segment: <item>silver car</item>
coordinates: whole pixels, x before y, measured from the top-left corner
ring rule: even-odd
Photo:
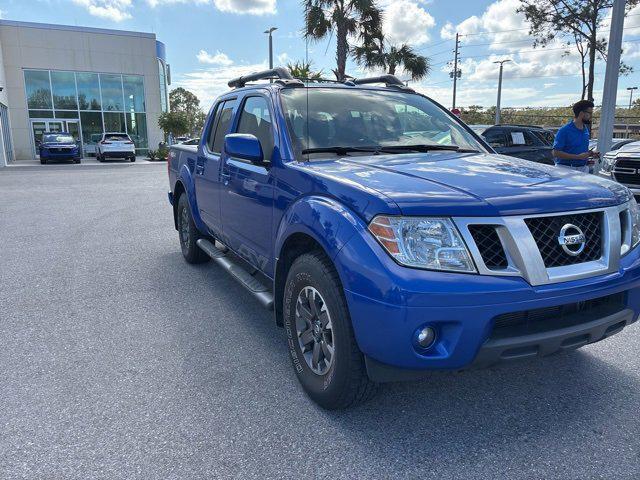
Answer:
[[[611,178],[621,183],[630,188],[636,198],[640,200],[640,141],[635,141],[622,146],[618,149],[607,152],[603,157],[601,167],[599,174],[604,177]]]

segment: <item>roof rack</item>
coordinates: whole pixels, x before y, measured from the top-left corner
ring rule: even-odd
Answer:
[[[357,78],[353,79],[348,82],[356,85],[371,84],[380,83],[384,83],[386,87],[390,87],[397,88],[403,90],[410,91],[414,91],[404,84],[399,78],[394,75],[389,74],[379,75],[381,76],[362,78]]]
[[[276,83],[287,85],[303,86],[302,81],[293,78],[288,70],[281,67],[271,69],[257,72],[235,78],[228,82],[228,86],[231,88],[242,88],[249,82],[258,80],[269,79],[277,79]]]

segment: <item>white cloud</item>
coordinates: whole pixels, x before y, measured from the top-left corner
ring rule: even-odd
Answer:
[[[267,69],[266,61],[262,63],[247,65],[235,65],[227,67],[218,67],[198,70],[182,74],[175,75],[172,81],[172,86],[180,86],[194,93],[200,99],[202,108],[208,110],[218,96],[223,93],[229,91],[228,81],[241,75],[245,75],[257,71]]]
[[[272,14],[276,14],[276,0],[213,0],[215,5],[220,11],[241,14],[251,14],[255,15]]]
[[[75,4],[85,7],[91,15],[110,20],[116,22],[120,22],[132,18],[132,17],[129,11],[132,6],[132,0],[73,0]]]
[[[283,65],[287,63],[290,59],[289,55],[285,52],[278,54],[276,58],[279,65]]]
[[[387,6],[384,11],[383,33],[388,40],[393,44],[397,44],[406,43],[415,45],[419,45],[425,43],[429,40],[429,29],[435,26],[435,21],[433,17],[422,8],[416,1],[404,0],[397,0]]]
[[[204,64],[208,64],[226,66],[232,65],[233,61],[225,54],[217,50],[213,55],[204,50],[200,50],[196,56],[199,62]]]

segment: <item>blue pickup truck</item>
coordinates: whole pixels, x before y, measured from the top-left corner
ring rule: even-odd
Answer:
[[[183,256],[189,264],[215,260],[253,294],[265,307],[273,309],[275,323],[284,329],[293,368],[305,391],[318,404],[328,409],[345,408],[370,398],[382,382],[416,379],[435,369],[461,369],[548,355],[603,340],[636,321],[640,310],[640,212],[627,187],[604,179],[496,154],[480,137],[436,102],[404,86],[396,77],[386,76],[338,82],[302,82],[281,68],[233,79],[230,90],[212,105],[199,146],[172,146],[169,156],[170,199]]]

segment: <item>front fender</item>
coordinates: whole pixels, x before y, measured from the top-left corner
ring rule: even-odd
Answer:
[[[330,258],[333,259],[354,234],[360,231],[366,230],[366,224],[353,212],[334,199],[320,196],[307,196],[299,199],[288,209],[281,219],[276,235],[275,244],[276,262],[279,258],[284,244],[291,235],[298,233],[302,233],[311,237],[320,244]]]
[[[177,182],[181,182],[185,190],[193,219],[195,224],[199,231],[206,234],[208,230],[199,213],[199,210],[197,202],[195,184],[192,173],[186,164],[183,164],[180,169]]]

